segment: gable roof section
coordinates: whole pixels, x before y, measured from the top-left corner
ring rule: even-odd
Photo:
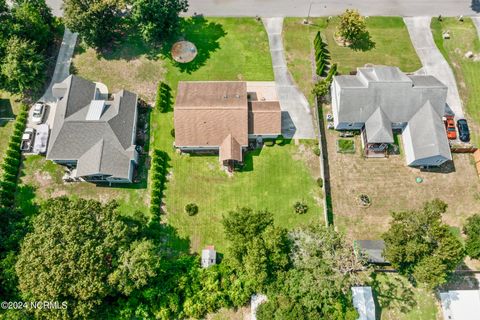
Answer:
[[[113,96],[113,101],[106,101],[103,109],[99,116],[95,115],[95,120],[87,120],[87,116],[96,91],[94,83],[72,75],[58,85],[57,93],[64,96],[56,96],[61,99],[58,101],[51,138],[48,148],[47,159],[56,160],[77,161],[77,172],[78,176],[93,174],[103,174],[121,178],[129,178],[129,173],[131,162],[134,158],[133,145],[136,121],[137,95],[133,93],[123,90]]]
[[[368,143],[394,143],[391,122],[384,113],[381,108],[377,108],[373,114],[369,118],[365,123],[365,129]]]
[[[248,130],[249,134],[262,135],[277,135],[281,134],[281,112],[280,105],[278,101],[253,101],[249,103],[249,111],[248,124],[249,128]]]
[[[175,139],[175,145],[178,147],[219,147],[230,133],[241,146],[248,146],[248,113],[246,83],[244,82],[229,81],[223,82],[213,81],[215,82],[180,82],[178,86],[177,96],[174,111]]]
[[[234,137],[230,134],[225,138],[225,139],[220,146],[219,153],[219,157],[220,161],[231,160],[242,161],[242,147]]]
[[[443,122],[439,114],[435,112],[429,101],[409,120],[406,128],[409,132],[404,139],[406,156],[408,162],[411,164],[412,160],[441,156],[447,160],[451,160],[450,146],[447,139]]]

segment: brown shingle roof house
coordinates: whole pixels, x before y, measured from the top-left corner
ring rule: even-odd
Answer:
[[[175,138],[175,146],[185,152],[218,152],[220,161],[225,164],[230,164],[234,162],[243,162],[243,151],[248,147],[249,139],[266,138],[276,137],[281,134],[281,110],[276,94],[275,84],[271,82],[217,81],[207,81],[203,82],[179,82],[174,112]]]

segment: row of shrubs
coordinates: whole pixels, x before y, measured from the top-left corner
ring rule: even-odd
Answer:
[[[283,145],[284,141],[284,137],[281,135],[274,139],[265,139],[264,144],[266,146],[274,146],[275,144],[279,145]]]
[[[323,76],[325,69],[328,64],[329,54],[327,49],[327,45],[324,43],[320,33],[320,31],[318,31],[315,37],[314,42],[315,56],[316,68],[316,72],[318,76]]]
[[[14,203],[18,177],[22,157],[21,148],[22,137],[26,126],[26,122],[28,114],[26,106],[23,106],[21,112],[17,115],[14,126],[13,134],[11,135],[7,150],[4,155],[2,166],[3,174],[0,181],[0,205],[4,207],[12,207]]]
[[[166,178],[168,163],[169,158],[166,152],[156,149],[153,152],[151,163],[151,173],[152,171],[151,180],[152,181],[151,188],[151,199],[150,210],[152,217],[159,218],[160,216],[163,194]]]
[[[172,101],[172,95],[170,86],[163,82],[159,82],[158,86],[157,87],[157,93],[156,97],[155,108],[159,110],[163,113],[170,111],[173,102]]]

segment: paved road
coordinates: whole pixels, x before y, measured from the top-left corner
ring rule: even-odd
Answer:
[[[441,14],[445,16],[468,15],[473,15],[480,12],[480,0],[322,0],[318,1],[304,0],[189,0],[190,6],[190,11],[186,14],[192,14],[195,12],[210,16],[253,16],[258,15],[264,17],[293,16],[306,17],[311,3],[311,16],[323,16],[336,15],[348,8],[358,8],[363,15],[381,15],[414,16],[426,15],[435,16]],[[62,13],[61,8],[62,0],[45,0],[53,8],[53,13],[59,17]]]
[[[282,134],[288,138],[307,138],[312,139],[316,137],[313,125],[313,119],[308,102],[304,95],[296,86],[287,68],[284,52],[282,36],[283,22],[283,18],[265,18],[263,21],[268,34],[270,50],[271,54],[275,80],[282,113]]]
[[[455,115],[456,118],[463,118],[464,114],[461,101],[459,95],[455,78],[453,72],[448,63],[438,49],[434,42],[430,27],[431,17],[410,17],[404,19],[406,25],[413,45],[422,63],[424,72],[427,74],[435,76],[448,87],[447,100],[447,105]]]
[[[322,0],[318,1],[304,0],[189,0],[190,6],[189,14],[195,12],[210,16],[253,16],[258,15],[264,17],[287,16],[296,16],[303,17],[307,16],[311,2],[311,16],[323,16],[336,15],[348,8],[358,8],[363,15],[384,15],[413,16],[426,15],[435,16],[441,14],[445,16],[468,15],[472,15],[480,12],[480,0]]]

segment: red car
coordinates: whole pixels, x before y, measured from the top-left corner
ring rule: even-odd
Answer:
[[[455,127],[454,116],[448,115],[446,116],[444,121],[446,129],[448,139],[452,139],[453,140],[457,138],[456,128]]]

